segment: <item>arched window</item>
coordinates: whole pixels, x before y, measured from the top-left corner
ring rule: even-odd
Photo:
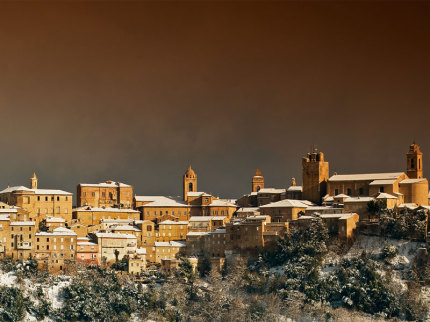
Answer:
[[[421,169],[421,159],[417,160],[419,161],[419,165],[418,169]]]
[[[188,186],[189,190],[189,191],[193,191],[193,184],[191,181]]]
[[[257,186],[257,190],[256,188],[257,192],[260,191],[261,187],[260,189],[260,186]]]
[[[414,169],[415,166],[414,159],[411,159],[411,169]]]

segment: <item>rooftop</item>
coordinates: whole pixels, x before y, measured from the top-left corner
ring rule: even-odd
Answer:
[[[330,182],[343,181],[364,181],[385,180],[395,180],[399,178],[399,177],[405,173],[401,172],[397,172],[395,173],[381,173],[359,174],[354,174],[338,175],[334,175],[330,177],[328,181]]]
[[[102,187],[106,188],[121,187],[131,187],[131,185],[126,184],[109,180],[108,181],[96,184],[89,184],[83,183],[79,184],[80,186],[89,187]]]
[[[276,208],[280,207],[291,208],[295,207],[302,208],[306,208],[310,205],[309,204],[302,200],[285,199],[283,200],[267,204],[260,207],[261,208]]]

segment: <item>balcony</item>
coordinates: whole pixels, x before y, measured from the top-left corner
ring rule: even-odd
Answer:
[[[32,244],[31,242],[21,241],[23,242],[18,242],[17,245],[17,249],[22,250],[31,250],[32,248]]]

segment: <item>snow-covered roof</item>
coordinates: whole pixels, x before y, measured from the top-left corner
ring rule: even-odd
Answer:
[[[126,184],[119,182],[109,181],[105,181],[107,182],[104,182],[96,184],[89,184],[83,183],[79,184],[80,186],[89,187],[99,187],[104,188],[123,187],[131,187],[131,185]]]
[[[1,208],[0,211],[0,213],[16,213],[19,211],[15,208],[13,208],[5,209]]]
[[[172,197],[158,196],[136,196],[136,201],[141,202],[148,202],[144,205],[143,205],[139,207],[187,207],[189,206],[185,203],[176,199],[170,198]]]
[[[238,213],[244,213],[255,212],[259,212],[259,208],[257,207],[242,207],[237,210]]]
[[[213,200],[209,206],[211,206],[216,207],[214,206],[223,207],[237,207],[237,205],[235,204],[233,204],[227,201],[221,200]]]
[[[372,181],[369,185],[389,185],[394,184],[397,179],[386,179],[384,180],[376,180]]]
[[[203,195],[204,194],[206,193],[202,192],[187,192],[187,196],[192,197],[198,197]]]
[[[77,236],[77,234],[72,230],[63,227],[59,227],[57,228],[56,228],[52,231],[43,232],[39,232],[34,235],[38,236]]]
[[[8,215],[0,215],[0,221],[10,221],[10,216]]]
[[[114,231],[131,231],[140,232],[142,231],[138,228],[134,226],[128,225],[118,225],[110,228]]]
[[[277,208],[281,207],[290,208],[296,207],[303,208],[307,208],[309,205],[305,203],[301,200],[285,199],[280,201],[279,201],[260,206],[260,208]]]
[[[404,203],[402,204],[401,204],[397,207],[400,208],[406,208],[412,210],[416,209],[418,206],[414,203]]]
[[[303,191],[303,187],[301,186],[292,186],[288,187],[287,191],[290,192],[301,192]]]
[[[159,225],[188,225],[188,221],[179,221],[175,222],[177,221],[167,220],[165,220],[161,222],[160,221]]]
[[[372,197],[350,197],[346,199],[345,198],[344,203],[361,202],[368,202],[374,200],[374,198]]]
[[[378,199],[396,199],[398,198],[392,195],[387,193],[382,193],[382,192],[375,198]]]
[[[98,244],[93,242],[85,241],[81,241],[83,242],[78,241],[77,244],[77,246],[97,246]]]
[[[125,224],[129,224],[133,223],[133,220],[131,219],[101,219],[101,223],[110,224],[121,224],[119,223]]]
[[[140,213],[139,211],[131,209],[124,208],[120,208],[106,207],[107,208],[99,207],[84,206],[82,207],[81,207],[73,209],[73,211],[88,212],[103,212],[122,213]]]
[[[64,223],[65,221],[65,219],[63,218],[48,216],[47,215],[46,222],[55,222]]]
[[[115,233],[104,233],[98,232],[94,235],[98,238],[104,238],[123,239],[137,239],[135,235],[131,234]]]
[[[147,254],[146,253],[146,248],[137,248],[136,250],[136,254],[141,255]]]
[[[399,185],[400,184],[410,184],[417,183],[428,180],[424,178],[420,178],[418,179],[407,179],[400,181]]]
[[[193,232],[188,232],[186,236],[200,236],[209,235],[209,232],[199,232],[191,231]]]
[[[345,194],[339,194],[335,196],[333,197],[335,198],[348,198],[349,196]]]
[[[281,194],[286,192],[286,189],[269,188],[263,188],[258,191],[258,194],[267,194],[265,193],[272,194]]]
[[[220,228],[218,229],[213,230],[215,231],[210,232],[210,234],[224,234],[226,233],[226,229]]]
[[[22,191],[32,193],[36,195],[73,195],[72,193],[60,190],[52,189],[30,189],[24,186],[16,186],[12,187],[9,187],[1,191],[0,190],[0,194],[5,193],[19,192]]]
[[[334,175],[330,177],[328,181],[330,182],[341,181],[364,181],[385,180],[390,180],[397,179],[402,175],[405,173],[401,172],[397,172],[395,173],[382,173],[360,174],[354,174],[338,175]]]
[[[171,241],[167,242],[155,242],[155,247],[185,247],[186,245],[186,243],[185,242],[175,241]]]
[[[205,221],[218,220],[223,220],[227,217],[225,216],[193,216],[189,218],[189,222]]]
[[[12,226],[34,226],[35,224],[35,222],[33,221],[14,221],[9,224]]]

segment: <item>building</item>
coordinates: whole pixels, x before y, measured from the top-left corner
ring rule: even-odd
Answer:
[[[46,227],[50,230],[52,230],[59,227],[65,227],[65,219],[63,218],[48,216],[47,217],[44,221]]]
[[[137,247],[137,239],[135,235],[128,234],[112,233],[104,233],[98,232],[93,235],[97,242],[99,246],[99,250],[98,257],[99,262],[108,263],[112,263],[117,260],[121,260],[125,255],[135,254]]]
[[[420,147],[414,142],[410,145],[409,150],[407,154],[407,169],[406,173],[409,178],[412,179],[419,179],[423,178],[423,164],[422,162],[423,154],[420,150]]]
[[[130,255],[128,263],[128,273],[134,275],[138,276],[139,275],[146,269],[146,249],[144,248],[137,248],[135,254]]]
[[[33,221],[11,221],[10,224],[10,252],[13,259],[25,260],[32,256],[33,251],[35,243],[36,223]]]
[[[303,195],[302,197],[303,191],[303,187],[301,186],[297,186],[296,183],[296,179],[294,178],[292,178],[290,187],[287,188],[286,193],[286,198],[289,199],[295,200],[299,200],[303,199]]]
[[[92,241],[90,238],[86,237],[77,237],[77,245],[76,258],[78,262],[85,265],[86,266],[93,265],[97,265],[99,264],[98,257],[99,252],[98,248],[98,244]]]
[[[112,207],[125,208],[132,208],[133,204],[133,186],[126,184],[109,180],[105,182],[96,184],[79,184],[77,187],[77,207],[88,206],[99,208],[104,207],[108,208]]]
[[[36,242],[35,251],[35,258],[38,262],[40,269],[45,269],[51,272],[62,272],[68,264],[74,263],[76,259],[77,243],[77,236],[75,232],[69,229],[62,227],[58,227],[51,231],[43,232],[37,232],[35,235]]]
[[[264,189],[260,189],[257,193],[257,202],[258,206],[262,206],[270,203],[279,201],[286,198],[286,189],[266,188],[262,188]]]
[[[287,222],[297,220],[300,214],[305,214],[306,209],[313,204],[307,201],[303,200],[292,200],[286,199],[283,200],[267,204],[260,207],[260,211],[262,215],[266,216],[270,216],[272,222]]]
[[[314,149],[313,153],[308,153],[306,157],[303,158],[302,163],[302,176],[303,182],[302,191],[302,198],[310,201],[317,204],[321,204],[322,198],[326,195],[327,187],[327,181],[329,178],[329,163],[324,160],[324,154]]]
[[[262,175],[260,170],[258,169],[257,169],[254,176],[253,176],[251,184],[252,186],[252,192],[258,192],[259,190],[264,188],[264,178]]]
[[[188,222],[188,231],[199,232],[208,232],[222,227],[229,221],[227,217],[223,216],[192,216]]]
[[[158,231],[156,234],[156,241],[162,242],[166,242],[176,240],[185,240],[188,232],[188,221],[181,221],[177,222],[169,220],[165,220],[158,224]]]
[[[140,211],[142,220],[149,220],[158,222],[167,219],[165,216],[168,215],[171,220],[178,221],[187,221],[191,214],[190,206],[183,202],[176,199],[162,196],[136,196],[135,199],[136,208]]]
[[[53,216],[62,218],[67,221],[72,218],[72,193],[66,192],[61,190],[47,189],[38,189],[38,180],[35,173],[31,179],[30,178],[31,189],[21,186],[9,187],[0,192],[0,201],[7,204],[21,208],[23,210],[28,212],[28,217],[24,220],[35,221],[37,225],[48,216]]]
[[[141,230],[141,238],[138,242],[138,247],[142,247],[145,245],[154,245],[156,238],[155,224],[153,221],[145,220],[141,220],[139,221],[135,221],[135,225]]]
[[[191,165],[190,165],[185,173],[183,177],[183,197],[184,201],[188,201],[188,193],[191,192],[197,192],[197,176],[193,169],[192,170]]]
[[[11,244],[10,239],[11,241],[10,226],[10,215],[6,214],[2,214],[0,211],[0,257],[5,258],[3,257],[10,256],[11,256]],[[5,209],[0,209],[0,210],[4,210]]]
[[[154,249],[155,247],[155,263],[160,264],[162,259],[170,259],[179,258],[180,256],[185,254],[185,251],[186,243],[181,241],[171,241],[167,242],[155,242]]]
[[[86,206],[73,209],[73,219],[77,220],[80,223],[87,226],[91,226],[99,224],[104,220],[115,219],[129,220],[132,221],[140,219],[140,213],[139,211],[127,208],[117,208],[107,207],[109,208],[97,207]]]

